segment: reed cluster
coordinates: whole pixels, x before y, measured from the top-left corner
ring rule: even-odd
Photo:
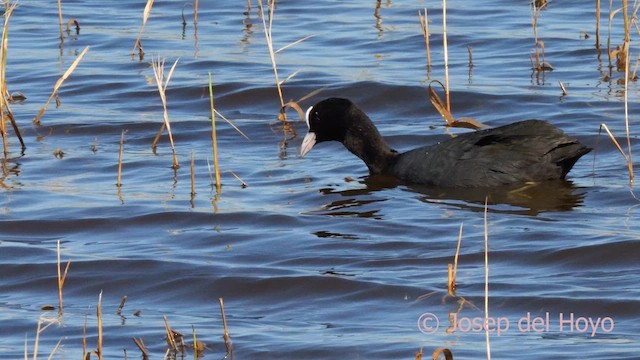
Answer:
[[[434,107],[443,118],[447,126],[452,127],[456,127],[476,129],[486,126],[473,118],[466,117],[462,117],[456,120],[451,111],[451,103],[448,66],[449,60],[447,34],[447,18],[446,13],[447,7],[446,0],[442,0],[443,35],[444,73],[444,84],[438,80],[431,80],[428,86],[428,96],[430,101]],[[425,7],[424,12],[424,17],[419,11],[419,17],[422,33],[425,39],[425,45],[427,53],[427,75],[430,79],[431,65],[431,61],[427,10]],[[443,101],[433,87],[433,84],[438,84],[443,90],[445,94],[445,100]],[[471,68],[473,67],[472,54],[472,49],[468,46],[469,62],[469,74],[471,77]]]
[[[293,101],[285,102],[282,87],[286,82],[294,78],[300,72],[298,71],[291,74],[286,78],[280,82],[276,59],[276,54],[286,49],[302,42],[314,36],[315,35],[310,35],[288,44],[274,51],[272,32],[273,26],[274,12],[276,5],[276,0],[267,0],[268,22],[266,19],[264,8],[262,0],[258,0],[258,5],[262,21],[264,34],[271,63],[275,78],[276,86],[280,103],[280,109],[278,115],[278,119],[283,122],[283,128],[285,136],[289,133],[293,134],[295,137],[295,131],[293,127],[291,127],[287,119],[286,112],[288,108],[293,107],[292,104],[298,105]],[[302,112],[299,110],[300,119],[303,120]]]
[[[61,270],[61,256],[60,241],[57,241],[57,272],[59,304],[59,310],[57,316],[47,316],[46,313],[39,318],[33,344],[30,349],[28,338],[25,338],[24,349],[24,360],[37,360],[40,352],[40,335],[54,325],[61,327],[64,316],[70,316],[70,314],[64,314],[62,310],[62,289],[71,263],[69,259],[63,274]],[[171,327],[167,316],[163,316],[165,338],[167,346],[164,356],[165,359],[170,359],[184,358],[188,351],[192,351],[195,359],[201,358],[205,350],[209,349],[206,344],[197,339],[195,328],[192,327],[193,343],[186,343],[183,335]],[[85,316],[82,332],[82,359],[91,359],[93,354],[99,360],[104,359],[104,341],[105,337],[103,321],[105,315],[103,309],[103,292],[100,291],[96,307],[96,328],[95,349],[88,350],[87,320]],[[226,351],[224,357],[233,360],[233,347],[227,322],[223,299],[219,297],[218,302],[220,307],[222,326],[222,337]],[[132,342],[139,350],[143,359],[148,359],[151,353],[147,348],[142,337],[133,336]],[[64,339],[62,337],[49,352],[48,359],[52,359],[60,350]],[[122,317],[122,311],[128,298],[124,295],[114,315]],[[42,309],[48,311],[56,308],[46,304]],[[127,349],[124,348],[124,358],[127,359]]]
[[[172,156],[173,161],[172,166],[174,169],[178,169],[179,165],[169,119],[167,108],[167,103],[166,90],[169,82],[177,64],[178,60],[175,61],[165,79],[164,68],[165,63],[164,59],[159,59],[156,61],[152,61],[152,67],[163,108],[163,117],[164,121],[152,144],[152,148],[155,151],[156,146],[165,128],[167,129],[173,157]]]
[[[0,48],[0,133],[1,138],[2,136],[3,152],[5,159],[8,154],[7,122],[10,122],[13,128],[15,134],[19,140],[23,151],[26,147],[12,112],[10,105],[13,98],[7,89],[6,78],[6,70],[8,46],[8,37],[9,21],[16,7],[16,2],[7,1],[5,4],[5,9]]]

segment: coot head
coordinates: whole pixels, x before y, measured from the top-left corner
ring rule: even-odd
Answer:
[[[310,130],[303,140],[301,148],[301,157],[311,150],[315,144],[327,141],[339,141],[351,152],[364,161],[371,174],[378,174],[386,171],[397,155],[385,142],[375,126],[368,116],[348,99],[340,98],[330,98],[320,102],[308,109],[306,116],[306,121]]]
[[[343,142],[348,129],[353,121],[353,115],[357,118],[358,114],[353,114],[358,110],[350,100],[341,98],[329,98],[318,103],[307,110],[305,118],[309,130],[303,141],[301,148],[301,156],[303,156],[311,150],[315,144],[326,141],[336,141]]]

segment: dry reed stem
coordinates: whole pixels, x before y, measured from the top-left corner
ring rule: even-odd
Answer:
[[[602,123],[600,126],[601,129],[604,128],[610,138],[616,147],[623,157],[625,161],[627,164],[629,175],[630,180],[630,184],[633,184],[634,175],[633,174],[633,166],[629,158],[622,148],[619,143],[611,132],[606,124]]]
[[[60,243],[59,239],[57,242],[57,273],[58,287],[59,309],[59,315],[62,315],[63,311],[63,297],[62,292],[71,262],[69,259],[67,263],[63,275],[61,269],[61,262],[60,258],[61,256]]]
[[[63,24],[63,20],[61,4],[61,0],[59,0],[57,2],[58,8],[59,24],[60,34],[60,38],[61,46],[64,42]]]
[[[453,360],[453,355],[452,351],[447,348],[439,348],[435,350],[434,351],[432,355],[432,360],[437,360],[440,356],[441,354],[445,356],[445,360]]]
[[[281,112],[285,112],[288,108],[293,108],[297,113],[299,117],[300,121],[304,121],[304,112],[298,103],[305,101],[307,99],[312,97],[316,95],[322,91],[326,89],[324,88],[320,88],[315,90],[314,90],[302,97],[296,101],[290,101],[285,104],[283,108],[280,109]]]
[[[449,296],[455,296],[455,281],[453,277],[453,266],[452,264],[448,264],[447,273],[447,277],[448,279],[447,284],[448,292]]]
[[[633,184],[634,179],[631,142],[630,137],[629,121],[628,100],[628,94],[629,72],[629,65],[628,60],[625,65],[625,77],[624,100],[625,124],[626,138],[627,140],[628,158],[627,164],[629,173],[629,178],[630,184]],[[628,59],[629,45],[628,38],[625,41],[626,54],[626,58]],[[624,1],[625,7],[628,2]]]
[[[193,151],[192,150],[191,157],[190,169],[191,189],[191,195],[193,199],[193,195],[194,197],[196,193],[195,190],[195,159]]]
[[[45,104],[40,110],[34,119],[33,123],[40,126],[40,119],[43,115],[51,101],[56,95],[59,89],[63,83],[71,74],[88,51],[90,48],[88,45],[78,56],[67,70],[62,76],[62,77],[58,79],[54,86],[54,88],[49,98]]]
[[[299,117],[300,121],[304,121],[304,112],[297,102],[293,101],[289,101],[291,102],[286,103],[282,109],[281,108],[281,112],[285,112],[287,108],[293,108],[297,113]]]
[[[149,352],[146,347],[144,343],[142,338],[138,338],[132,337],[132,339],[134,343],[138,348],[141,351],[143,359],[147,359],[149,355]]]
[[[197,24],[198,10],[199,5],[199,1],[197,0],[195,0],[194,7],[194,18],[193,23],[194,21],[194,28]]]
[[[61,344],[63,339],[60,339],[56,344],[52,350],[51,351],[47,359],[48,360],[52,360],[55,354],[59,351],[60,347]]]
[[[242,136],[246,139],[250,141],[252,140],[234,124],[233,123],[232,121],[228,119],[222,114],[216,110],[214,109],[215,114],[219,116],[221,118],[226,122],[235,130]]]
[[[171,350],[174,352],[178,352],[178,349],[174,334],[169,325],[167,317],[163,314],[164,325],[165,323],[166,339],[167,343],[169,346],[169,350]]]
[[[150,14],[151,9],[153,5],[154,0],[148,0],[145,7],[143,14],[143,20],[141,26],[139,30],[138,36],[131,53],[131,55],[132,59],[135,54],[136,49],[139,48],[140,50],[140,57],[141,61],[144,56],[144,52],[141,45],[141,36],[147,21]]]
[[[445,79],[445,87],[446,103],[446,107],[447,111],[451,112],[450,99],[449,81],[448,66],[448,45],[447,41],[446,18],[446,0],[443,0],[443,45],[444,57]]]
[[[37,325],[36,337],[34,343],[33,357],[32,358],[33,360],[37,360],[37,356],[39,351],[39,340],[40,334],[46,330],[50,326],[54,324],[60,324],[59,317],[54,319],[40,317],[40,318]],[[42,324],[46,322],[46,324],[43,328]],[[25,356],[27,355],[27,351],[25,348]]]
[[[121,182],[122,166],[123,155],[124,137],[126,131],[124,129],[121,134],[121,136],[119,146],[119,156],[118,160],[117,177],[117,181],[116,185],[119,189],[120,188],[122,184]]]
[[[447,108],[446,103],[442,101],[442,100],[438,95],[434,89],[433,91],[432,83],[436,82],[436,83],[440,84],[443,89],[446,89],[446,86],[439,81],[435,80],[429,84],[428,88],[428,92],[430,101],[446,122],[447,126],[451,126],[455,123],[455,119],[451,113]]]
[[[173,158],[173,168],[177,169],[179,166],[172,133],[169,120],[167,108],[166,89],[177,64],[179,59],[175,61],[165,79],[164,70],[165,61],[159,59],[156,61],[152,61],[152,67],[161,100],[163,107],[163,116],[164,122],[159,133],[160,135],[165,127],[166,127],[169,137]],[[155,144],[158,137],[158,135],[151,146],[155,148]]]
[[[298,44],[307,40],[317,35],[313,34],[312,34],[295,41],[284,46],[280,48],[274,52],[276,54],[288,48]]]
[[[87,316],[85,315],[83,326],[82,346],[82,359],[86,359],[87,357],[87,330]]]
[[[209,95],[210,99],[211,121],[211,133],[213,157],[214,164],[215,180],[217,193],[221,193],[221,183],[219,167],[218,156],[217,140],[215,120],[215,111],[213,91],[212,78],[211,73],[209,73]]]
[[[488,224],[487,220],[488,208],[488,197],[485,198],[484,221],[484,234],[485,256],[485,310],[485,324],[488,324],[489,318],[489,307],[488,303],[489,297],[489,278],[488,255]],[[490,343],[489,336],[489,331],[488,326],[485,326],[485,335],[487,356],[487,360],[491,359]]]
[[[103,331],[102,308],[102,301],[103,291],[101,291],[99,295],[98,304],[97,303],[96,313],[98,325],[98,333],[97,346],[94,352],[98,357],[99,360],[103,360]]]
[[[564,82],[558,81],[560,87],[562,91],[562,95],[565,96],[568,94],[566,89],[563,83]]]
[[[600,131],[603,127],[607,133],[612,141],[627,163],[629,162],[629,160],[626,154],[614,136],[610,131],[608,127],[604,122],[600,126]]]
[[[629,43],[630,39],[630,27],[628,9],[628,0],[622,0],[623,21],[625,33],[625,37],[624,41],[625,43]]]
[[[198,348],[198,341],[196,335],[195,327],[192,324],[192,332],[193,346],[194,356],[194,360],[197,360],[198,358],[199,351]]]
[[[537,70],[541,69],[540,68],[540,64],[541,64],[539,52],[538,50],[539,46],[537,34],[537,22],[539,15],[539,8],[537,7],[535,2],[532,2],[532,8],[533,6],[532,15],[532,26],[534,38],[535,54],[535,66],[531,67]]]
[[[446,87],[441,82],[437,80],[432,80],[428,87],[428,93],[430,101],[443,118],[445,121],[447,126],[454,127],[474,129],[475,130],[486,126],[486,125],[472,118],[466,117],[460,118],[459,120],[455,120],[455,119],[449,110],[447,110],[446,105],[438,95],[431,85],[435,82],[439,84],[442,88]]]
[[[431,60],[429,35],[428,20],[428,16],[427,9],[425,6],[424,11],[424,16],[418,11],[422,32],[425,39],[425,45],[427,60],[427,72],[429,78],[431,69]]]
[[[235,178],[241,182],[242,189],[248,187],[247,183],[243,180],[234,172],[230,170],[229,171]]]
[[[209,158],[207,156],[207,163],[208,171],[210,178],[210,183],[212,187],[214,186],[215,182],[213,172],[211,170],[211,166]]]
[[[611,39],[611,35],[612,25],[613,19],[616,13],[620,11],[622,9],[613,10],[613,0],[610,0],[609,5],[608,30],[607,45],[607,49],[609,66],[610,72],[612,68],[612,60]]]
[[[451,268],[451,264],[449,264],[449,274],[450,274],[449,278],[448,287],[449,295],[455,296],[455,292],[457,280],[457,268],[460,249],[463,230],[463,224],[461,223],[460,227],[459,234],[456,251],[454,258],[453,270]]]
[[[223,332],[224,330],[223,339],[225,344],[226,352],[226,356],[229,356],[231,360],[233,360],[234,356],[233,355],[233,345],[229,335],[226,318],[224,307],[224,303],[223,298],[219,298],[219,302],[223,323]]]
[[[121,302],[118,307],[116,314],[119,316],[121,316],[122,310],[127,300],[127,296],[125,294],[121,300]]]
[[[275,56],[275,52],[273,48],[272,37],[272,23],[274,15],[274,5],[269,6],[269,23],[268,27],[265,19],[262,0],[258,0],[258,4],[263,24],[263,27],[271,62],[275,77],[277,89],[281,105],[281,108],[283,108],[285,103],[278,74],[276,61]],[[286,114],[281,112],[282,120],[286,122]]]
[[[5,158],[8,153],[8,146],[6,124],[7,117],[9,119],[13,127],[14,131],[20,142],[23,150],[26,148],[20,132],[10,107],[8,99],[12,99],[7,89],[6,80],[6,68],[8,44],[8,26],[10,17],[17,5],[17,3],[9,4],[8,1],[5,5],[5,10],[2,37],[0,72],[0,135],[2,136],[3,144],[3,151]]]
[[[596,0],[596,7],[595,11],[596,21],[595,40],[595,44],[597,50],[598,49],[599,51],[600,45],[600,20],[601,16],[600,15],[601,7],[600,0]]]

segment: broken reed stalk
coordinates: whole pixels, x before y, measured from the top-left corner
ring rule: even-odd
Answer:
[[[163,107],[163,116],[164,122],[159,133],[160,135],[165,127],[166,127],[168,133],[172,151],[173,159],[172,167],[176,170],[179,166],[170,125],[167,108],[166,89],[177,64],[179,59],[175,61],[165,79],[164,72],[164,67],[165,63],[164,59],[159,59],[156,61],[152,61],[152,67],[160,96]],[[154,148],[158,135],[152,146]]]
[[[197,339],[196,334],[195,328],[192,324],[192,332],[193,346],[194,356],[194,360],[197,360],[198,358],[199,353],[200,355],[198,344],[199,344]]]
[[[211,121],[211,133],[213,157],[214,164],[215,180],[217,193],[220,193],[221,189],[221,183],[219,167],[218,158],[217,140],[215,120],[215,111],[213,91],[212,80],[211,73],[209,73],[209,95],[210,99]]]
[[[562,95],[565,96],[568,94],[566,88],[563,83],[562,81],[558,81],[560,87],[562,91]]]
[[[601,7],[600,0],[596,0],[596,7],[595,12],[596,20],[595,39],[595,43],[596,49],[600,50],[600,15]]]
[[[61,46],[64,42],[63,24],[63,20],[61,4],[61,0],[59,0],[57,1],[58,9],[59,24],[60,36],[60,44]]]
[[[272,37],[272,20],[273,22],[275,4],[268,5],[269,17],[269,22],[268,27],[265,19],[262,0],[258,0],[258,4],[263,24],[264,32],[270,57],[271,62],[275,77],[277,89],[281,105],[280,109],[284,108],[285,104],[281,87],[281,83],[279,79],[276,61],[275,56],[275,52],[273,48]],[[286,113],[280,111],[279,116],[280,120],[287,122]]]
[[[125,130],[123,130],[121,134],[121,136],[119,146],[119,156],[118,160],[117,177],[117,181],[116,185],[119,189],[122,185],[121,180],[122,169],[123,151],[123,150]]]
[[[427,72],[429,78],[431,69],[431,63],[430,44],[429,39],[428,16],[427,9],[425,6],[424,11],[424,17],[419,10],[418,13],[423,35],[425,39],[425,44],[427,60]]]
[[[488,324],[489,318],[489,307],[488,303],[489,297],[489,279],[488,256],[488,224],[487,220],[488,208],[488,197],[485,198],[484,221],[484,234],[485,256],[485,312],[485,324]],[[489,336],[489,330],[488,325],[485,329],[485,335],[487,356],[487,360],[491,359],[490,343]]]
[[[241,187],[244,188],[248,187],[247,183],[243,180],[236,174],[233,171],[229,170],[229,171],[235,178],[241,182]]]
[[[443,0],[443,45],[444,57],[445,79],[445,86],[446,106],[448,111],[451,112],[450,99],[449,81],[448,66],[448,48],[447,41],[446,18],[446,0]]]
[[[87,326],[87,316],[85,315],[83,326],[82,346],[82,359],[87,359],[87,330],[86,332]]]
[[[63,296],[62,292],[71,262],[69,259],[65,268],[64,273],[62,273],[61,266],[61,260],[60,239],[57,242],[57,273],[58,287],[59,309],[59,315],[62,315],[63,311]]]
[[[220,309],[221,311],[223,323],[223,332],[224,330],[223,338],[225,345],[226,350],[226,354],[230,357],[231,360],[233,360],[233,345],[229,335],[226,318],[224,307],[224,303],[223,298],[219,298]]]
[[[193,195],[194,197],[196,193],[195,190],[195,159],[193,151],[192,150],[191,157],[190,169],[191,189],[191,195],[193,199]]]
[[[198,12],[199,1],[197,0],[195,0],[194,5],[194,15],[193,13],[194,18],[193,23],[194,21],[194,26],[198,25],[197,24],[197,20]]]
[[[63,83],[71,74],[88,51],[89,51],[90,47],[88,45],[78,56],[67,70],[62,76],[62,77],[58,79],[54,86],[54,88],[49,98],[45,104],[40,110],[32,122],[36,125],[40,125],[40,120],[52,100],[56,95],[59,89]]]
[[[98,333],[97,347],[95,352],[99,360],[103,360],[103,334],[102,311],[102,297],[103,293],[101,290],[99,297],[97,308]]]
[[[116,313],[119,316],[121,316],[122,310],[127,300],[127,296],[126,295],[121,299],[121,303],[120,303]]]
[[[139,49],[140,52],[139,55],[140,60],[142,60],[144,56],[144,52],[141,43],[141,36],[149,16],[154,0],[148,0],[145,7],[143,14],[143,20],[141,26],[139,30],[138,36],[131,53],[131,57],[133,58],[135,54],[136,49],[140,48]]]

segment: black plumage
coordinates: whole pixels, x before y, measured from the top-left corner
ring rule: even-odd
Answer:
[[[347,99],[329,98],[318,103],[307,111],[307,121],[309,132],[303,141],[301,155],[305,155],[317,143],[325,141],[339,141],[349,150],[365,162],[371,174],[386,174],[411,183],[448,187],[493,187],[535,181],[564,179],[577,160],[591,150],[577,140],[564,134],[561,130],[545,121],[537,120],[528,120],[494,128],[461,134],[435,145],[422,147],[400,154],[388,146],[368,116]]]

